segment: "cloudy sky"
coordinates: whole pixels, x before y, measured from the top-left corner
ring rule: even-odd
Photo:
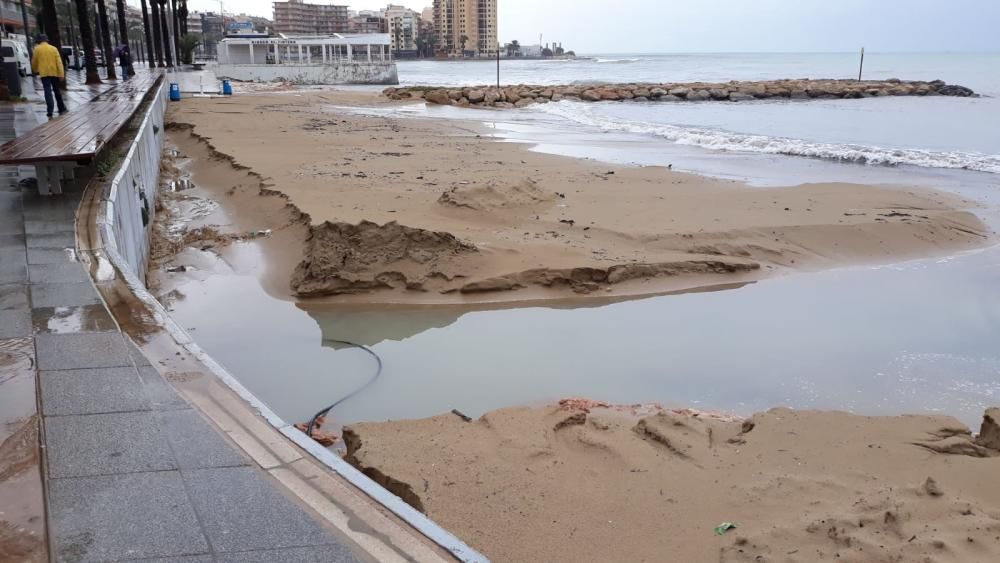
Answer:
[[[499,32],[501,41],[519,40],[523,44],[537,43],[538,34],[543,34],[543,41],[562,41],[565,47],[585,53],[639,52],[826,51],[853,51],[863,46],[872,51],[1000,51],[1000,0],[680,0],[499,0]],[[231,0],[225,3],[226,12],[243,12],[272,18],[271,0]],[[359,0],[336,2],[312,0],[317,3],[347,3],[353,9],[377,9],[385,6],[387,1]],[[219,11],[218,0],[189,0],[189,8]],[[395,0],[418,11],[432,4],[432,0]]]

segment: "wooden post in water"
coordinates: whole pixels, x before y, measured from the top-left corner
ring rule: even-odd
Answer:
[[[860,82],[862,79],[862,73],[864,57],[864,47],[861,48],[860,61],[859,70],[858,81]]]

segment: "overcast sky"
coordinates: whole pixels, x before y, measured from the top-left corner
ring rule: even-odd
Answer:
[[[640,52],[825,51],[853,51],[864,45],[869,51],[1000,51],[1000,0],[616,0],[499,0],[499,34],[502,41],[518,40],[523,44],[537,43],[540,32],[545,42],[561,40],[565,48],[584,53]],[[271,0],[231,0],[225,3],[226,12],[243,12],[273,18]],[[348,4],[353,10],[385,8],[387,1],[367,0],[341,2],[313,0],[317,3]],[[212,0],[189,0],[189,9],[219,11],[219,2]],[[418,10],[432,4],[432,0],[397,0],[393,2]]]

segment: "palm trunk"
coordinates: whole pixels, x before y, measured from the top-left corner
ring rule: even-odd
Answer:
[[[129,51],[131,55],[132,50],[130,45],[125,14],[126,9],[124,0],[116,0],[116,8],[119,32],[119,39],[120,43],[129,47]],[[128,62],[128,74],[134,74],[134,70],[132,64],[134,57],[130,55]]]
[[[174,67],[172,53],[173,49],[170,38],[167,8],[167,0],[153,0],[159,4],[160,20],[161,29],[160,33],[163,44],[163,51],[165,62],[167,67]]]
[[[48,42],[58,49],[61,49],[61,37],[59,31],[58,17],[55,5],[55,0],[42,0],[41,20],[42,28],[48,37]]]
[[[178,16],[176,0],[170,0],[172,17],[174,44],[173,42],[175,59],[180,66],[181,60],[179,49],[179,41],[180,37],[179,32],[179,18]]]
[[[156,66],[163,67],[164,63],[161,34],[160,15],[158,0],[151,0],[151,27],[153,28],[154,48]]]
[[[100,24],[101,42],[103,46],[104,58],[108,79],[116,79],[116,66],[113,59],[113,49],[111,41],[111,32],[107,15],[105,0],[96,0],[98,16],[100,20]]]
[[[87,4],[86,0],[75,0],[77,12],[81,43],[85,54],[86,84],[98,84],[102,83],[97,67],[95,56],[95,47],[93,35],[90,23]]]
[[[187,0],[181,0],[180,5],[180,10],[179,14],[181,26],[182,34],[187,35],[189,30],[188,29],[188,19],[189,13],[187,5]]]
[[[156,66],[156,62],[154,58],[153,41],[151,33],[150,20],[146,0],[141,0],[141,8],[143,19],[143,23],[146,51],[145,58],[150,69]]]

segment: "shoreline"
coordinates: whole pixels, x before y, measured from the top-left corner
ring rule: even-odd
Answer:
[[[811,271],[852,264],[885,263],[982,247],[993,240],[988,228],[964,209],[976,204],[953,195],[930,190],[838,184],[813,184],[784,188],[746,188],[733,182],[649,167],[617,166],[531,152],[527,146],[488,139],[476,125],[359,116],[327,111],[329,104],[377,104],[377,94],[306,91],[292,100],[287,96],[255,95],[227,101],[227,114],[277,112],[275,141],[304,154],[283,163],[269,159],[263,140],[242,132],[255,129],[237,118],[217,116],[213,123],[184,127],[217,154],[208,158],[229,161],[234,173],[256,176],[262,195],[281,194],[281,203],[307,229],[301,262],[288,273],[296,244],[290,240],[275,250],[286,265],[268,275],[269,292],[282,299],[300,299],[305,304],[428,304],[523,303],[565,298],[605,296],[613,298],[653,295],[708,285],[749,282],[795,270]],[[460,163],[463,171],[432,168],[434,153],[474,152]],[[204,111],[206,101],[194,100],[172,110],[175,123]],[[329,265],[357,258],[348,276]],[[336,185],[336,203],[316,197]],[[282,293],[283,277],[295,282],[295,290]],[[629,191],[629,203],[606,188]],[[649,228],[666,218],[681,225]],[[885,248],[872,249],[865,241],[876,237]],[[250,204],[236,202],[233,215],[240,215]],[[376,252],[384,244],[396,247],[396,254]],[[380,241],[368,248],[364,240]]]

